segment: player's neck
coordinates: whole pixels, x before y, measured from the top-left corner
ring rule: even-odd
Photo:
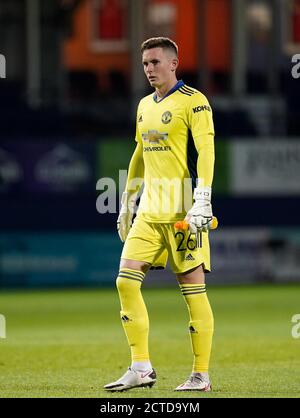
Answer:
[[[178,82],[177,78],[175,78],[166,83],[160,87],[156,87],[156,94],[158,98],[158,99],[162,99],[177,83]]]

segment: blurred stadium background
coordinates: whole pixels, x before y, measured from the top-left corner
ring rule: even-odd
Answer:
[[[213,104],[216,132],[216,165],[214,185],[214,210],[220,221],[218,233],[211,234],[213,270],[211,283],[242,283],[299,281],[300,277],[300,79],[292,78],[292,56],[300,51],[300,0],[67,0],[56,1],[20,0],[2,1],[0,5],[0,52],[6,59],[6,78],[0,78],[1,115],[0,146],[0,196],[1,200],[0,235],[0,287],[81,286],[113,285],[121,247],[115,228],[116,213],[99,214],[96,209],[96,200],[100,192],[96,190],[97,180],[104,177],[114,178],[118,186],[119,170],[126,170],[134,146],[135,110],[138,99],[150,91],[141,66],[140,43],[149,36],[165,35],[174,38],[180,49],[180,77],[187,83],[203,91]],[[170,274],[156,273],[150,283],[173,281]]]
[[[213,108],[216,132],[216,162],[213,195],[214,214],[219,218],[219,229],[211,233],[212,272],[207,278],[216,324],[212,362],[213,396],[299,396],[300,379],[299,341],[291,336],[291,318],[299,312],[300,255],[300,69],[295,54],[300,54],[300,0],[0,0],[0,313],[7,318],[7,339],[0,339],[0,396],[108,396],[98,389],[124,370],[128,361],[128,349],[119,320],[119,303],[114,283],[118,271],[121,246],[116,230],[118,198],[110,194],[116,203],[115,213],[97,213],[96,204],[101,192],[98,179],[113,178],[120,193],[119,170],[126,170],[134,147],[135,113],[138,100],[150,91],[141,66],[140,45],[145,38],[162,35],[171,37],[178,43],[180,51],[180,70],[178,77],[207,94]],[[151,319],[151,349],[160,380],[151,393],[145,391],[142,396],[174,396],[167,383],[186,379],[192,359],[186,355],[189,345],[186,311],[172,272],[149,272],[144,293]],[[140,397],[142,392],[132,391],[130,397]]]

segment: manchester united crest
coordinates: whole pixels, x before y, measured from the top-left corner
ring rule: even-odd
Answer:
[[[162,122],[165,124],[167,124],[171,122],[172,118],[172,113],[170,111],[166,111],[162,116]]]

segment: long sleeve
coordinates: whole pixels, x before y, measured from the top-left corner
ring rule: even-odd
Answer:
[[[209,186],[211,187],[213,179],[215,155],[214,148],[214,128],[212,110],[207,99],[203,94],[199,92],[191,97],[190,105],[188,114],[189,128],[191,131],[196,149],[198,153],[197,166],[198,187],[204,187]]]
[[[137,143],[136,147],[129,164],[127,180],[125,190],[127,192],[130,194],[137,194],[142,186],[144,177],[144,172],[143,149],[141,143]]]
[[[214,147],[214,135],[205,135],[200,139],[195,140],[195,145],[198,152],[197,169],[198,183],[198,187],[212,186],[214,171],[215,154]]]

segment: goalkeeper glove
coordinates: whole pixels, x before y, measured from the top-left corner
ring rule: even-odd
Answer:
[[[128,192],[124,192],[122,195],[120,212],[117,221],[117,228],[119,236],[122,242],[125,242],[126,239],[130,229],[132,225],[132,221],[134,214],[136,199],[136,195],[131,195],[130,196]]]
[[[199,188],[194,188],[194,203],[192,207],[188,212],[185,219],[189,225],[189,229],[191,233],[196,234],[198,230],[203,231],[207,231],[209,228],[209,224],[212,220],[213,216],[212,212],[211,199],[211,187],[203,187]]]

